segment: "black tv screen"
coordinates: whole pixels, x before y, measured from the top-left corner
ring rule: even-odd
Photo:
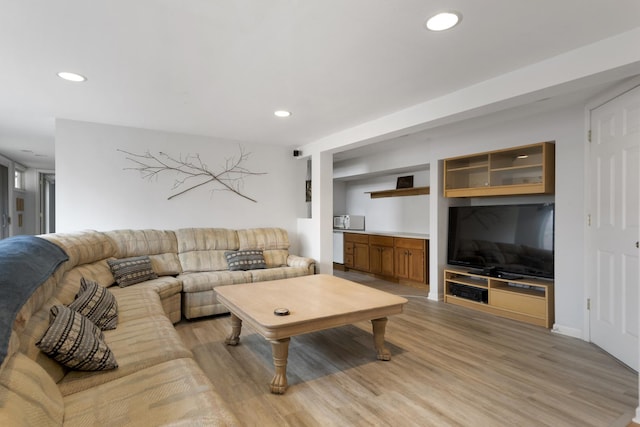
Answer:
[[[532,204],[449,207],[448,263],[452,265],[465,266],[472,271],[492,275],[506,274],[550,278],[554,278],[554,203]]]

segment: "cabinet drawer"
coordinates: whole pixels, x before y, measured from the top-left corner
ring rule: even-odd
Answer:
[[[516,292],[493,289],[490,292],[490,305],[501,308],[530,315],[535,317],[542,318],[546,318],[546,303],[545,299],[538,297],[516,293]]]
[[[390,236],[369,235],[369,241],[370,245],[382,246],[386,246],[393,247],[394,242],[394,238]]]
[[[368,244],[369,240],[369,235],[365,234],[348,233],[344,233],[344,241],[347,242],[363,243]]]
[[[351,244],[344,246],[344,253],[347,254],[353,254],[354,252],[354,246]]]
[[[406,238],[395,238],[395,246],[410,249],[417,249],[424,250],[425,246],[425,240],[420,239]]]
[[[354,260],[353,255],[345,255],[344,260],[344,265],[351,266],[355,265],[354,264]]]

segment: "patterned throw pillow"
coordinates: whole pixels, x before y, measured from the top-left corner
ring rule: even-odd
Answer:
[[[75,300],[67,306],[85,316],[98,327],[103,330],[115,329],[117,325],[118,315],[118,309],[116,299],[110,291],[94,281],[87,280],[83,277],[81,280],[80,290]]]
[[[109,348],[104,342],[102,331],[81,314],[63,305],[56,305],[51,308],[50,315],[50,325],[42,337],[36,344],[38,348],[58,362],[72,369],[86,371],[110,370],[118,367],[115,357]]]
[[[266,265],[262,250],[244,250],[240,251],[228,251],[224,253],[228,263],[228,267],[230,271],[248,270],[259,269],[265,269]]]
[[[157,276],[153,270],[148,256],[138,256],[140,257],[135,257],[113,260],[107,260],[116,283],[121,287],[126,287],[138,283],[157,278]]]

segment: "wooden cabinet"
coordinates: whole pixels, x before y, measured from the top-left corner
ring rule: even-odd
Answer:
[[[369,235],[369,240],[370,272],[378,275],[393,277],[394,275],[394,238],[390,236]]]
[[[552,281],[533,279],[515,279],[491,277],[470,273],[465,270],[452,268],[444,270],[445,302],[463,306],[474,309],[548,328],[552,327],[554,320],[554,290]]]
[[[356,233],[344,233],[344,265],[347,267],[363,271],[369,271],[369,235]]]
[[[409,284],[426,285],[429,277],[428,262],[428,240],[416,238],[405,238],[383,235],[344,232],[344,267],[372,274],[397,281],[403,280]]]
[[[555,142],[543,142],[535,144],[453,158],[445,159],[444,164],[444,197],[472,197],[535,194],[553,194],[555,187]]]
[[[399,278],[422,283],[426,283],[428,275],[427,253],[428,249],[425,240],[421,239],[405,238],[394,238],[395,267],[395,275]]]

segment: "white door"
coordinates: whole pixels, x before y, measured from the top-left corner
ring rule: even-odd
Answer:
[[[589,161],[590,222],[589,232],[590,250],[588,255],[590,312],[590,340],[633,369],[638,370],[639,288],[639,228],[640,204],[639,200],[640,180],[640,87],[636,87],[591,111],[591,139]]]

